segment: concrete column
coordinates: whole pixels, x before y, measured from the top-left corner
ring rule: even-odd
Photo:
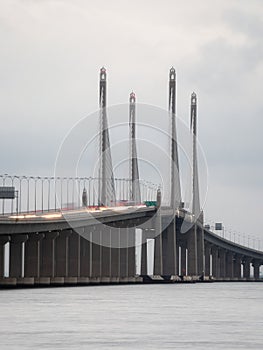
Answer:
[[[211,273],[210,264],[211,247],[209,244],[208,244],[206,244],[205,247],[205,274],[206,276],[210,276]]]
[[[187,272],[186,259],[186,247],[183,245],[181,245],[181,274],[182,276],[186,276]]]
[[[209,244],[207,243],[205,243],[205,257],[204,255],[205,263],[205,276],[209,276],[210,274],[210,260],[211,248]]]
[[[142,276],[146,276],[148,274],[147,263],[147,230],[142,229],[141,235],[142,235],[141,255],[141,274]]]
[[[252,266],[253,264],[254,270],[254,279],[257,279],[255,280],[259,279],[260,275],[259,273],[260,271],[260,267],[261,265],[259,261],[253,261]]]
[[[80,235],[74,231],[73,231],[71,235],[68,238],[68,276],[71,277],[80,277]]]
[[[128,247],[127,249],[128,243],[128,233],[127,228],[121,228],[120,231],[120,273],[120,277],[123,278],[127,278],[128,276]]]
[[[51,278],[55,277],[55,263],[56,265],[55,258],[55,239],[58,237],[59,233],[57,232],[46,232],[45,235],[44,239],[42,240],[40,244],[41,248],[41,254],[40,273],[40,277],[51,277]]]
[[[233,279],[234,273],[233,255],[233,253],[231,252],[227,252],[226,255],[226,277],[230,279]]]
[[[108,279],[111,275],[111,246],[110,248],[111,240],[111,229],[110,227],[102,224],[100,228],[101,232],[101,259],[102,264],[101,269],[102,273],[102,277],[107,277]]]
[[[197,242],[197,273],[200,277],[201,275],[203,276],[205,272],[204,251],[204,232],[203,227],[202,227],[195,225],[196,226]]]
[[[170,276],[175,275],[177,274],[176,257],[176,222],[174,218],[169,225],[163,230],[162,237],[162,245],[163,267],[163,275],[166,276]]]
[[[248,258],[245,257],[243,261],[243,278],[248,279],[250,279],[250,266],[251,260],[252,259]]]
[[[241,279],[241,257],[237,255],[235,255],[234,260],[234,277],[240,279]]]
[[[199,275],[198,274],[198,266],[197,259],[198,261],[197,250],[197,226],[195,225],[188,231],[187,235],[188,235],[187,243],[188,257],[188,275],[195,276]]]
[[[69,267],[68,269],[69,259],[69,237],[72,233],[72,231],[70,230],[63,230],[65,231],[61,231],[55,241],[55,262],[56,260],[55,269],[55,276],[58,277],[68,277]]]
[[[155,228],[154,236],[155,234],[154,241],[154,267],[153,271],[154,275],[163,275],[163,266],[162,247],[162,234],[161,215],[159,211],[156,214],[155,221],[155,225],[154,230]]]
[[[0,238],[0,279],[4,277],[4,265],[5,253],[4,255],[5,244],[10,241],[10,236],[6,235],[1,235]]]
[[[111,230],[111,277],[118,278],[120,277],[120,229],[116,227],[112,227]]]
[[[80,277],[89,277],[91,276],[92,268],[92,254],[91,250],[92,232],[91,233],[92,227],[87,227],[82,229],[84,233],[79,232],[80,234]]]
[[[218,253],[218,248],[214,246],[212,248],[212,274],[214,278],[219,278],[220,276],[220,267]]]
[[[135,228],[131,227],[132,228],[127,228],[128,234],[128,277],[135,277],[136,273],[136,268],[135,249]]]
[[[23,243],[28,239],[28,235],[13,235],[15,236],[11,236],[10,247],[9,268],[9,277],[13,277],[18,278],[22,277],[22,243]]]
[[[42,233],[31,233],[33,234],[28,234],[28,239],[25,243],[24,272],[25,277],[35,277],[39,278],[40,276],[40,241],[44,238],[44,234]]]
[[[102,247],[101,242],[102,238],[101,229],[100,225],[97,225],[92,233],[92,277],[101,277],[102,275]]]
[[[222,249],[219,250],[220,266],[220,277],[224,279],[226,276],[226,251]]]
[[[176,261],[177,273],[176,273],[179,277],[179,265],[180,267],[179,258],[179,243],[177,239],[176,246]]]

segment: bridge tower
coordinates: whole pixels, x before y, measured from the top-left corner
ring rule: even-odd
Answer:
[[[190,128],[192,136],[192,205],[191,212],[193,215],[194,222],[193,226],[188,233],[188,240],[187,244],[188,252],[188,256],[189,274],[194,275],[203,275],[205,267],[204,266],[204,239],[203,220],[200,205],[200,203],[198,173],[197,150],[197,97],[194,91],[191,95],[190,118]]]
[[[170,151],[171,172],[170,175],[170,206],[173,210],[172,217],[168,218],[163,217],[161,220],[162,224],[165,228],[162,232],[160,239],[161,239],[162,255],[162,275],[166,278],[171,278],[169,277],[178,275],[177,250],[177,231],[176,233],[177,218],[175,215],[175,210],[181,207],[181,190],[179,172],[179,165],[176,130],[176,73],[174,68],[172,67],[169,73],[169,105],[170,131],[171,146]]]
[[[106,206],[113,206],[116,200],[114,181],[112,162],[111,151],[110,146],[108,124],[107,118],[106,101],[106,70],[103,66],[100,71],[99,103],[100,111],[99,152],[99,158],[100,162],[99,167],[99,205]]]
[[[130,177],[131,181],[130,196],[130,200],[134,202],[136,203],[134,204],[140,204],[141,202],[141,197],[139,179],[139,175],[137,155],[136,142],[136,124],[135,120],[136,108],[135,104],[136,102],[136,98],[134,93],[133,91],[130,95],[129,104],[129,131],[130,153]]]
[[[200,206],[199,187],[198,174],[197,153],[197,97],[195,93],[193,92],[191,96],[191,113],[190,127],[192,134],[192,211],[191,209],[193,216],[194,214],[197,219],[199,217],[200,213]]]
[[[177,149],[176,121],[176,73],[173,67],[170,69],[169,80],[169,112],[171,123],[171,178],[170,187],[171,193],[170,204],[173,209],[178,209],[181,205],[181,190],[179,172],[178,147]]]

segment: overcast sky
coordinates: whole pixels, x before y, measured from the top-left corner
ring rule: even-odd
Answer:
[[[262,87],[263,71],[263,9],[261,0],[231,0],[145,1],[33,0],[0,0],[0,39],[1,61],[0,69],[1,141],[1,173],[36,175],[52,175],[57,150],[66,133],[82,118],[98,108],[98,70],[103,65],[107,67],[109,84],[108,103],[113,105],[127,102],[130,90],[136,91],[138,102],[167,108],[167,83],[169,67],[174,66],[177,72],[177,115],[189,124],[189,101],[192,90],[198,94],[198,124],[199,140],[205,152],[209,173],[207,202],[205,208],[205,216],[216,221],[222,221],[226,227],[241,233],[246,232],[263,239],[261,220],[263,208],[263,143],[262,139],[263,119]]]

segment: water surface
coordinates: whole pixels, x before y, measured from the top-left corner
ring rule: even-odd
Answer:
[[[139,349],[225,349],[263,349],[263,314],[262,301],[263,283],[211,283],[209,284],[185,284],[106,286],[8,290],[0,290],[0,334],[1,338],[0,349],[23,349]]]

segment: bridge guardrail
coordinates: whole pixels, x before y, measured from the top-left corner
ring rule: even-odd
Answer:
[[[39,212],[73,209],[82,207],[82,199],[83,189],[85,188],[87,192],[87,206],[98,206],[98,192],[100,179],[91,177],[59,177],[21,176],[4,174],[0,176],[0,186],[5,187],[14,187],[17,192],[17,198],[12,199],[0,198],[0,215]],[[131,180],[124,178],[115,178],[116,200],[117,204],[130,200],[131,186]],[[156,195],[158,186],[148,181],[140,180],[141,196],[141,201],[152,201],[156,200]]]

